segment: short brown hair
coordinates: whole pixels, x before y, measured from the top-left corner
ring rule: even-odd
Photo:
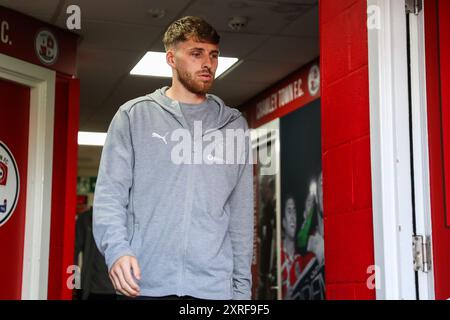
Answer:
[[[163,40],[164,45],[166,50],[180,42],[186,41],[191,38],[196,41],[210,43],[214,44],[218,44],[220,40],[220,37],[215,29],[207,22],[203,19],[199,17],[191,16],[187,16],[177,20],[170,25],[167,29],[164,35]]]

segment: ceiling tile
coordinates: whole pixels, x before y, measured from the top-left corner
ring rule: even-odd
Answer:
[[[257,83],[241,82],[237,83],[232,81],[218,81],[221,83],[219,85],[215,85],[211,93],[216,95],[223,99],[228,106],[233,107],[238,107],[251,98],[257,93],[261,92],[271,84],[269,83]],[[236,89],[239,88],[239,90]]]
[[[82,46],[105,50],[132,51],[140,51],[144,52],[148,50],[153,42],[160,40],[160,28],[149,26],[124,25],[116,23],[84,21],[82,27]]]
[[[287,27],[281,32],[281,35],[295,36],[302,37],[314,37],[319,38],[319,17],[318,6],[314,6],[312,9],[303,15],[302,15],[294,21]]]
[[[229,82],[230,81],[236,83],[248,83],[246,82],[255,83],[274,83],[297,69],[301,66],[301,63],[290,61],[276,63],[263,61],[246,60],[223,78],[223,81]]]
[[[248,26],[241,31],[250,34],[268,35],[272,35],[276,34],[290,22],[289,18],[293,12],[275,12],[273,8],[280,5],[280,1],[246,1],[198,0],[187,10],[186,14],[202,16],[215,27],[218,31],[233,31],[228,25],[230,18],[237,16],[247,17],[248,21]],[[297,3],[290,2],[299,10],[303,10],[301,6],[301,2]]]
[[[234,57],[243,58],[247,56],[251,52],[259,47],[268,37],[261,35],[241,34],[230,32],[223,32],[219,35],[221,35],[220,46],[221,56],[230,56]]]
[[[37,1],[23,0],[1,0],[0,5],[14,10],[36,18],[41,20],[44,17],[52,17],[58,5],[59,0],[41,0]]]
[[[319,39],[315,37],[313,38],[307,38],[279,36],[275,37],[271,37],[264,45],[260,47],[248,57],[248,59],[266,61],[279,61],[295,63],[304,62],[306,57],[310,59],[309,60],[319,55]]]
[[[172,21],[179,13],[179,12],[186,4],[186,0],[173,0],[169,1],[165,0],[154,0],[150,1],[146,0],[133,0],[121,1],[99,0],[71,0],[69,4],[75,4],[80,7],[83,20],[92,21],[115,22],[119,22],[123,24],[142,25],[148,25],[164,27]],[[163,18],[159,19],[152,18],[148,11],[150,9],[155,9],[153,8],[164,9],[166,14]]]

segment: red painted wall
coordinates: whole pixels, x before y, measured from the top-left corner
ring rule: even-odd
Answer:
[[[432,220],[433,254],[433,262],[435,286],[435,299],[447,299],[450,295],[450,274],[448,270],[450,263],[449,247],[450,241],[450,214],[448,205],[450,180],[450,141],[450,116],[449,112],[450,100],[450,64],[448,58],[450,54],[450,42],[448,38],[448,30],[450,30],[450,23],[449,17],[450,4],[448,0],[425,1],[424,11],[425,15],[426,67],[428,122],[429,161],[430,171],[430,185]]]
[[[52,205],[49,271],[48,292],[48,299],[72,299],[72,292],[67,285],[67,280],[71,274],[67,274],[67,268],[73,264],[75,228],[76,200],[77,166],[77,136],[79,125],[79,80],[58,74],[56,81],[55,103],[54,143],[53,166]]]
[[[367,0],[319,0],[320,23],[322,119],[322,151],[324,196],[326,284],[327,299],[375,299],[375,290],[370,290],[366,285],[369,275],[367,269],[374,261],[371,184],[369,106],[368,63],[368,46],[366,22]]]

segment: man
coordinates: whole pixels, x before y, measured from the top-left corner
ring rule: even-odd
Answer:
[[[108,271],[104,258],[98,250],[95,244],[92,232],[92,208],[90,208],[86,211],[77,215],[76,226],[75,257],[74,261],[78,266],[79,254],[82,253],[81,270],[81,294],[80,299],[85,300],[116,300],[115,290],[108,275]]]
[[[207,94],[213,83],[218,61],[220,36],[204,19],[189,16],[177,20],[168,27],[163,40],[166,50],[167,63],[171,66],[173,74],[171,87],[159,89],[151,94],[130,101],[121,106],[111,122],[102,154],[94,201],[94,236],[99,249],[105,256],[111,279],[117,291],[123,296],[153,299],[164,298],[251,299],[251,264],[253,240],[253,174],[247,122],[238,110],[228,107],[216,96]],[[231,140],[221,138],[230,131],[239,133],[235,137],[245,139],[244,148],[239,148],[235,154],[240,161],[229,161],[228,155],[236,149]],[[203,146],[213,139],[215,148]],[[226,163],[222,149],[226,149]]]

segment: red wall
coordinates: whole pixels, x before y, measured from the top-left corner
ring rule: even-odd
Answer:
[[[375,290],[370,290],[366,284],[368,277],[367,268],[374,263],[373,229],[372,218],[369,111],[368,60],[368,49],[366,20],[367,0],[319,0],[320,21],[322,120],[322,136],[325,233],[326,288],[327,299],[375,299]]]
[[[450,274],[447,269],[450,264],[449,246],[450,242],[450,217],[448,204],[449,186],[449,176],[450,160],[449,156],[450,144],[450,122],[449,105],[450,79],[449,75],[450,65],[448,61],[450,50],[448,36],[444,30],[450,30],[450,24],[448,19],[450,4],[448,0],[441,0],[437,1],[426,1],[424,6],[425,18],[426,70],[428,121],[429,162],[430,168],[430,186],[432,221],[433,253],[433,262],[435,286],[435,299],[447,299],[450,295]]]
[[[67,268],[74,264],[74,249],[76,202],[77,158],[77,136],[79,120],[79,80],[58,74],[56,79],[55,96],[54,150],[53,157],[53,170],[50,249],[48,290],[48,299],[72,299],[72,292],[67,285],[67,280],[71,274],[67,274]]]

